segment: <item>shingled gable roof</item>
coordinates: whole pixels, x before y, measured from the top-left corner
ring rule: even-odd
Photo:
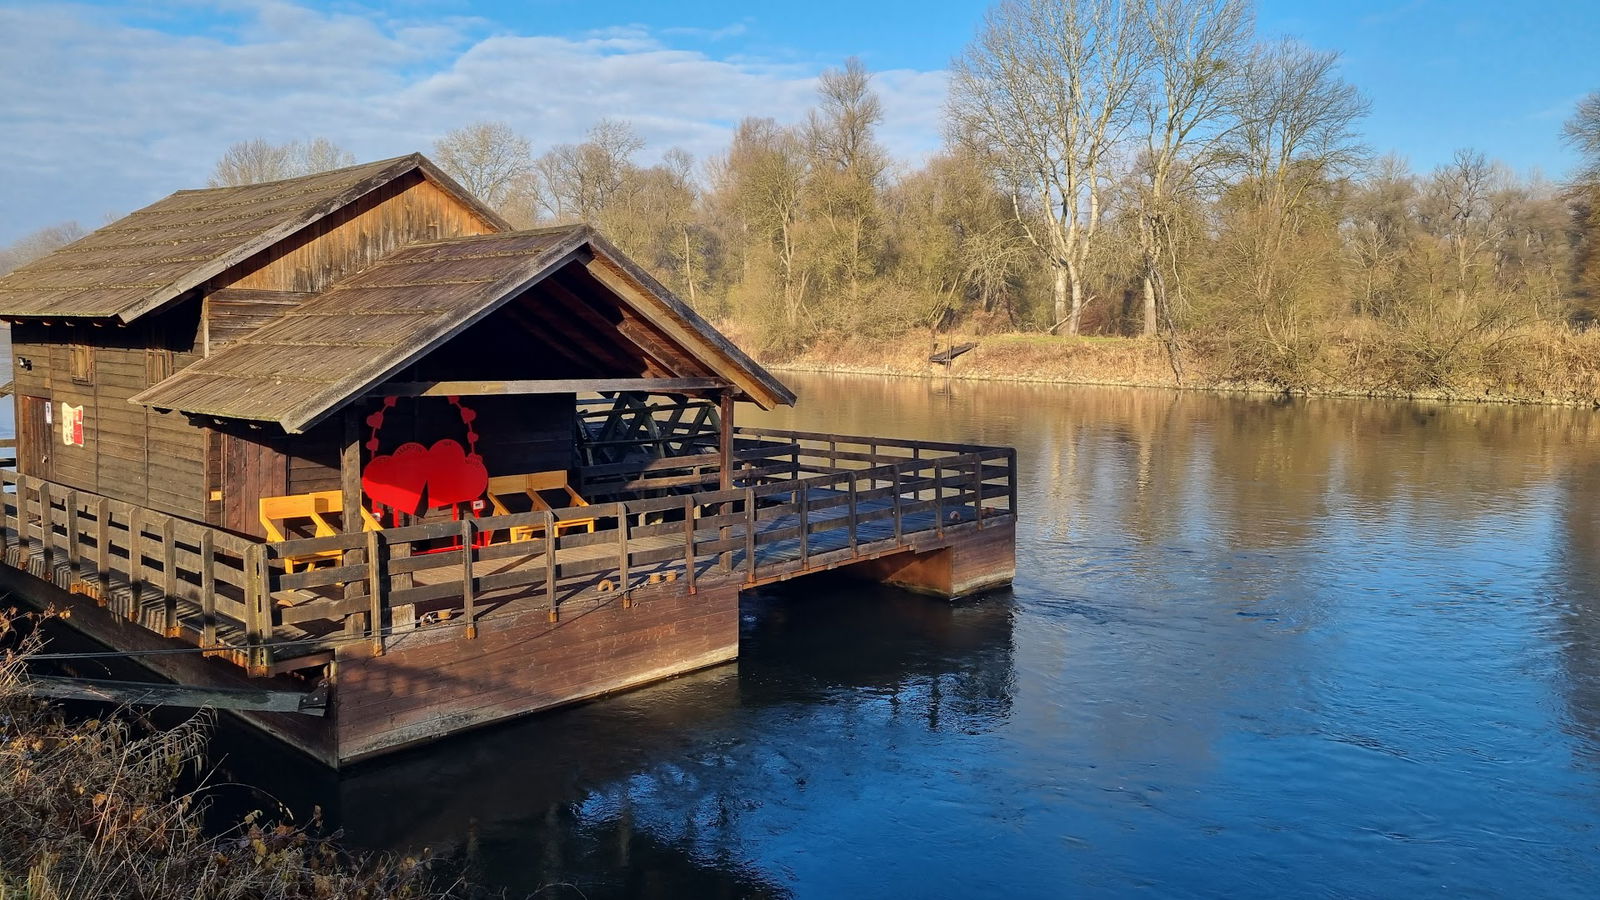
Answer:
[[[420,154],[414,154],[297,178],[243,186],[178,191],[0,279],[0,316],[23,317],[116,319],[126,323],[157,309],[223,271],[416,169],[498,229],[509,230],[508,224]]]
[[[133,403],[217,417],[275,422],[291,433],[302,432],[428,353],[565,264],[589,258],[617,287],[617,299],[673,336],[694,359],[735,386],[741,395],[766,407],[794,403],[794,394],[587,225],[454,238],[403,247],[224,349],[134,396]]]

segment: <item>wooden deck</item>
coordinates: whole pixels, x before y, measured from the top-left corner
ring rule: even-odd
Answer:
[[[5,562],[74,593],[87,594],[114,613],[164,636],[186,641],[262,675],[319,665],[340,653],[382,654],[390,642],[425,632],[470,640],[495,619],[542,611],[553,622],[602,602],[627,604],[644,588],[693,594],[702,589],[755,586],[940,545],[1012,520],[1015,507],[1013,450],[746,428],[738,433],[732,486],[708,491],[677,483],[670,459],[653,463],[655,494],[576,508],[420,524],[373,532],[265,543],[10,472],[0,473],[4,489],[0,536]],[[510,528],[531,525],[550,535],[558,521],[597,518],[597,530],[510,543]],[[288,573],[282,560],[321,551],[340,551],[341,565]],[[703,461],[691,456],[684,465],[692,474]]]

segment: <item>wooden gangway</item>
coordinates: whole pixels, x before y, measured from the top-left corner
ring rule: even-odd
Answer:
[[[265,542],[10,471],[1,472],[0,547],[5,562],[75,593],[86,594],[127,620],[264,675],[320,665],[339,652],[383,653],[388,644],[423,632],[469,640],[494,618],[542,610],[552,621],[619,598],[625,606],[640,589],[670,586],[690,594],[711,585],[756,586],[935,546],[1012,520],[1016,509],[1015,454],[1009,448],[746,428],[736,430],[730,486],[705,490],[702,457],[655,459],[639,477],[623,480],[634,496],[580,507],[426,523],[368,532]],[[283,561],[331,551],[337,564],[290,573]],[[598,519],[596,531],[559,534],[558,522]],[[511,528],[535,527],[535,539],[512,542]]]

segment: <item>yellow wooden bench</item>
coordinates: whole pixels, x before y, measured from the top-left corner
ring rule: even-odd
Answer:
[[[329,537],[341,533],[324,517],[328,515],[342,516],[343,504],[342,492],[335,490],[283,496],[260,498],[260,520],[270,541],[279,542],[291,539],[285,528],[292,522],[302,519],[310,523],[313,537]],[[293,573],[298,566],[308,568],[319,563],[337,563],[344,552],[338,549],[284,557],[285,570]],[[364,531],[382,530],[378,522],[364,506],[361,510]]]
[[[512,512],[501,498],[523,495],[529,500],[531,511],[548,511],[554,509],[540,496],[543,491],[564,491],[571,507],[581,507],[590,505],[568,484],[566,471],[551,471],[492,477],[489,480],[487,493],[494,515],[506,515]],[[596,520],[592,517],[557,521],[554,526],[557,537],[569,531],[594,531]],[[511,527],[509,537],[512,542],[532,540],[536,533],[544,531],[542,524]]]

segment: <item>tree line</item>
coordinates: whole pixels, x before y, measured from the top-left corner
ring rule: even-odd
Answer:
[[[943,147],[924,161],[896,160],[877,139],[884,113],[865,65],[853,58],[819,76],[816,103],[799,122],[750,117],[738,123],[725,151],[702,161],[675,147],[646,158],[645,142],[625,120],[599,119],[582,141],[535,152],[531,141],[503,122],[479,122],[444,135],[431,158],[518,226],[591,222],[702,312],[732,324],[772,356],[842,337],[889,337],[921,329],[1143,337],[1163,345],[1180,380],[1185,358],[1224,357],[1231,376],[1290,386],[1314,377],[1332,353],[1402,370],[1419,383],[1447,381],[1462,369],[1487,366],[1530,329],[1586,329],[1600,309],[1600,92],[1581,101],[1564,132],[1585,162],[1565,184],[1520,174],[1468,147],[1427,173],[1363,146],[1359,126],[1369,104],[1338,72],[1338,53],[1257,36],[1250,0],[1000,0],[952,67]],[[257,140],[234,146],[217,164],[212,184],[251,183],[350,163],[351,155],[325,139],[279,145]]]

